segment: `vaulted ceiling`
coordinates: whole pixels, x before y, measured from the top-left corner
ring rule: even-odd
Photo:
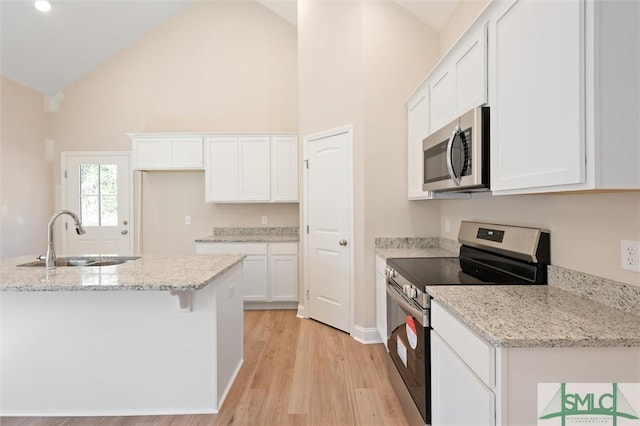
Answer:
[[[47,14],[37,11],[30,0],[0,0],[0,60],[2,76],[49,95],[54,95],[69,85],[156,26],[162,23],[188,5],[193,0],[173,0],[155,1],[81,0],[51,1],[53,7]],[[439,32],[449,19],[459,0],[392,0]],[[292,24],[297,25],[297,2],[293,0],[256,0]]]

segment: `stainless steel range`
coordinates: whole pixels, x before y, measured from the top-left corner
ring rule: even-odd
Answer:
[[[550,232],[541,229],[472,222],[464,221],[461,225],[458,237],[461,247],[459,257],[421,258],[402,258],[388,259],[386,271],[387,283],[387,345],[389,353],[389,376],[410,424],[431,424],[430,317],[430,298],[425,289],[429,285],[524,285],[547,284],[546,270],[550,262]]]

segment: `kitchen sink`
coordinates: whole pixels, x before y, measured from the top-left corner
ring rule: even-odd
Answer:
[[[56,267],[88,267],[111,266],[122,264],[128,261],[139,259],[139,257],[108,257],[92,256],[86,257],[83,256],[79,257],[61,257],[56,259],[55,264]],[[17,265],[19,267],[45,267],[45,262],[44,259]]]

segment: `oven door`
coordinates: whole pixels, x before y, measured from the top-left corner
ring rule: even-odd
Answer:
[[[389,354],[394,365],[402,379],[425,424],[429,424],[431,419],[430,406],[430,337],[428,319],[428,310],[424,310],[404,295],[395,283],[387,281],[387,333]]]

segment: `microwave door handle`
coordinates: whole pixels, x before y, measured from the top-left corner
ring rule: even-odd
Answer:
[[[446,153],[447,165],[448,171],[451,178],[455,183],[458,187],[460,184],[461,178],[456,176],[454,169],[453,171],[452,155],[453,143],[456,136],[460,130],[459,126],[456,126],[452,133],[447,145]]]

